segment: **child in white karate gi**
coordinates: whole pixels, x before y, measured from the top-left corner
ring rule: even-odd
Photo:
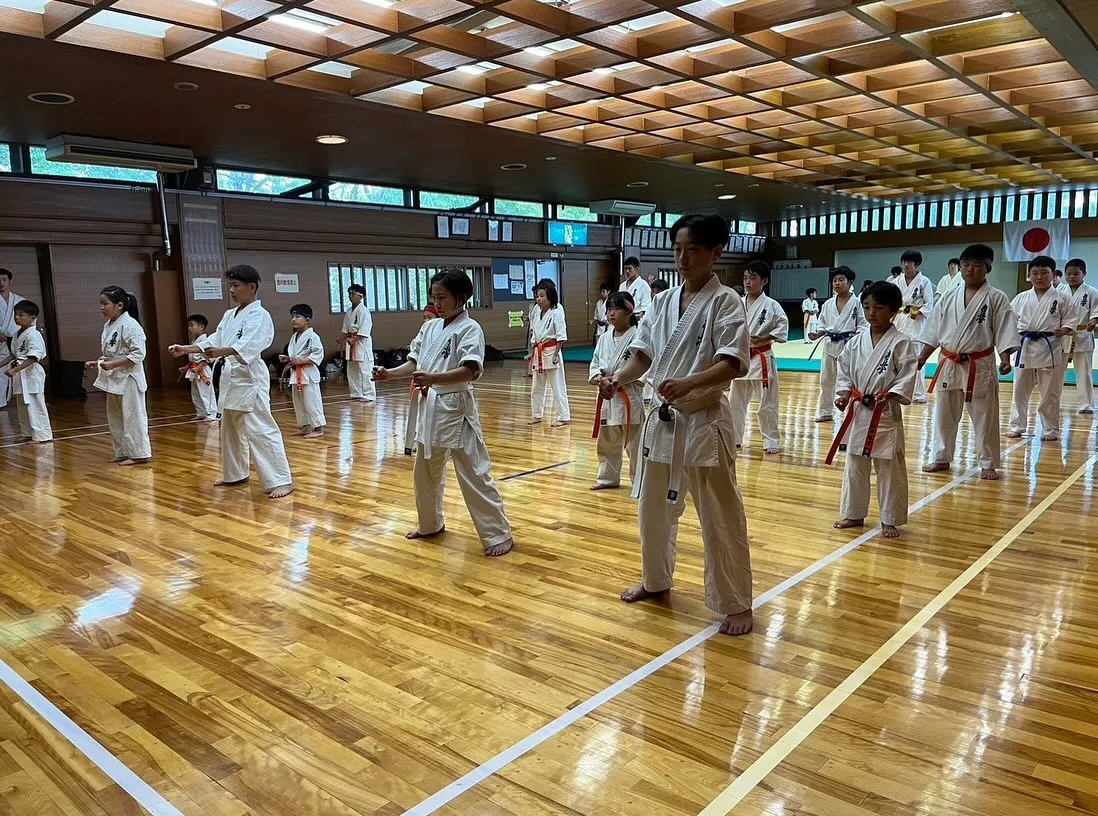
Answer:
[[[634,478],[641,423],[644,417],[643,392],[640,383],[632,383],[617,391],[609,400],[600,394],[596,405],[595,420],[592,436],[598,440],[596,450],[599,461],[598,472],[592,490],[616,488],[620,486],[623,452],[628,454],[630,480]],[[589,369],[589,382],[600,387],[603,379],[619,370],[632,356],[631,345],[636,335],[639,321],[634,312],[632,296],[627,292],[617,291],[607,299],[607,318],[610,329],[599,337]]]
[[[320,370],[324,357],[323,343],[311,326],[313,311],[308,304],[297,304],[290,309],[293,332],[287,348],[287,354],[279,355],[280,362],[286,367],[288,386],[291,391],[292,401],[301,435],[308,439],[322,438],[326,422],[320,388]]]
[[[188,355],[188,363],[179,369],[190,385],[190,392],[197,418],[212,423],[218,422],[217,403],[210,364],[203,354]],[[208,321],[204,315],[192,314],[187,317],[188,333],[192,344],[205,340]]]
[[[46,356],[45,340],[35,324],[40,312],[38,305],[28,300],[21,300],[14,303],[13,314],[16,331],[7,344],[8,348],[0,351],[9,353],[4,359],[0,359],[0,368],[4,380],[11,383],[13,399],[16,405],[19,424],[23,440],[38,443],[50,442],[53,438],[51,425],[44,397],[46,378],[41,362]]]

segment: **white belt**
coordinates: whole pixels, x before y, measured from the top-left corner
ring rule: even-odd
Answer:
[[[698,398],[677,404],[663,403],[650,409],[645,418],[641,431],[642,451],[631,493],[632,498],[639,499],[650,448],[647,444],[649,425],[655,415],[659,421],[673,423],[672,459],[670,464],[666,500],[669,504],[676,504],[681,493],[684,475],[687,417],[691,414],[718,404],[721,396],[719,390]]]

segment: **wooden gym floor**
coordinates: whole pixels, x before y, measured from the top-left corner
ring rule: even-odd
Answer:
[[[12,411],[0,412],[3,499],[0,521],[0,813],[86,816],[149,813],[290,815],[643,816],[936,814],[998,816],[1098,813],[1098,537],[1094,532],[1096,425],[1066,409],[1063,441],[1004,443],[1003,481],[974,480],[971,439],[952,474],[922,475],[931,427],[929,407],[907,409],[912,515],[903,539],[887,542],[873,531],[835,531],[841,468],[822,465],[833,428],[812,423],[816,377],[782,373],[785,454],[764,459],[758,437],[749,440],[738,466],[751,532],[757,606],[755,634],[739,639],[712,637],[714,617],[701,604],[699,530],[690,509],[682,523],[677,590],[669,605],[623,605],[616,594],[639,575],[636,515],[626,490],[590,493],[596,463],[590,433],[593,402],[579,365],[570,368],[574,422],[568,429],[527,428],[529,382],[512,363],[490,367],[478,391],[489,446],[518,545],[506,559],[484,559],[452,478],[447,536],[435,542],[406,542],[401,534],[415,525],[410,459],[401,456],[407,385],[385,385],[376,406],[347,403],[341,384],[327,391],[329,435],[316,443],[295,438],[286,395],[275,396],[299,490],[289,501],[265,501],[256,488],[216,489],[218,430],[191,422],[185,390],[150,393],[154,463],[149,467],[113,468],[101,397],[50,406],[59,441],[49,446],[13,446]]]

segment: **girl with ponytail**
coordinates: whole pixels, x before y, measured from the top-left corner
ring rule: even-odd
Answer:
[[[98,372],[94,386],[105,392],[108,424],[115,453],[113,461],[121,465],[148,463],[151,457],[145,394],[148,388],[143,365],[147,351],[146,336],[138,320],[138,305],[134,295],[117,286],[108,286],[101,291],[99,300],[100,310],[106,320],[101,338],[101,354],[100,359],[86,362],[85,366]]]

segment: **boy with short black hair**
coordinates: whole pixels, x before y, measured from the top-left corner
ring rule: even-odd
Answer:
[[[1072,258],[1065,266],[1067,282],[1076,311],[1076,327],[1068,345],[1066,362],[1070,362],[1074,365],[1078,398],[1078,413],[1094,414],[1093,360],[1094,354],[1094,333],[1098,326],[1098,290],[1084,282],[1087,274],[1086,262],[1080,258]]]
[[[607,318],[607,299],[613,289],[609,282],[603,282],[600,286],[599,298],[596,302],[594,309],[594,315],[591,322],[595,327],[595,339],[596,345],[600,336],[607,331],[609,324]]]
[[[202,353],[188,355],[188,363],[179,369],[185,379],[190,382],[190,392],[197,419],[212,423],[218,421],[217,401],[211,375],[210,363]],[[206,331],[208,327],[208,319],[202,314],[192,314],[187,317],[188,334],[192,344],[196,344],[206,339]]]
[[[51,442],[53,438],[52,430],[44,396],[46,377],[41,362],[46,356],[45,340],[35,324],[40,312],[38,305],[28,300],[20,300],[13,305],[13,319],[16,326],[16,332],[0,352],[5,356],[0,362],[0,369],[3,373],[3,380],[12,385],[12,396],[16,404],[21,434],[24,440],[39,443]]]
[[[352,284],[347,288],[351,309],[345,313],[341,333],[338,338],[338,342],[343,351],[344,363],[351,400],[363,402],[373,402],[376,398],[376,386],[370,375],[374,366],[372,339],[372,317],[365,303],[366,290],[361,284]]]
[[[313,312],[309,304],[296,304],[290,310],[293,332],[287,347],[287,353],[279,356],[279,361],[286,366],[288,374],[287,378],[297,422],[301,435],[308,439],[322,438],[326,422],[320,388],[320,370],[324,357],[323,343],[311,326]]]
[[[651,308],[653,299],[650,285],[640,274],[640,260],[634,256],[626,257],[623,265],[626,278],[620,283],[619,290],[627,292],[633,297],[635,305],[635,313],[640,319]]]
[[[817,300],[817,290],[813,287],[806,289],[805,298],[801,303],[804,335],[803,338],[803,343],[811,343],[810,335],[817,331],[819,322],[820,305]]]

